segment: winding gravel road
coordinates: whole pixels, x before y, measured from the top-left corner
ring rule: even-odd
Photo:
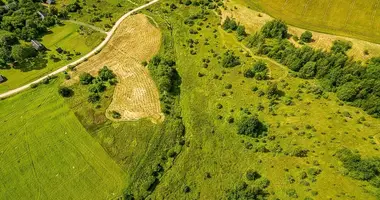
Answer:
[[[84,56],[77,60],[60,68],[55,71],[36,80],[32,82],[20,87],[1,94],[0,95],[0,99],[5,98],[18,93],[29,88],[33,84],[41,82],[44,79],[50,76],[52,76],[60,73],[66,70],[70,66],[74,66],[84,61],[92,56],[97,52],[101,50],[108,42],[111,38],[116,30],[123,20],[135,12],[145,8],[153,4],[158,2],[160,0],[154,0],[150,2],[134,9],[125,14],[117,21],[109,32],[106,32],[107,35],[103,42],[90,52]]]

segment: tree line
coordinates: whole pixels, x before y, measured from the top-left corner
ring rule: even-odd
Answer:
[[[258,54],[267,56],[286,66],[295,72],[297,76],[307,79],[315,78],[319,79],[321,85],[325,90],[337,93],[338,98],[343,101],[347,102],[351,105],[359,107],[375,117],[380,117],[380,57],[375,57],[370,59],[365,63],[355,60],[345,53],[353,46],[350,42],[338,40],[334,41],[330,51],[319,49],[314,49],[306,45],[298,48],[286,39],[291,36],[289,36],[287,24],[280,20],[273,20],[265,24],[260,31],[246,38],[246,46],[254,49]]]

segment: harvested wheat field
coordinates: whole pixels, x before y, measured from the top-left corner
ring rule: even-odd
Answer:
[[[366,41],[357,39],[340,36],[333,35],[311,31],[313,33],[313,37],[314,41],[308,45],[314,48],[319,48],[327,50],[331,48],[333,41],[338,40],[342,40],[351,41],[353,44],[352,49],[348,53],[349,56],[353,56],[359,60],[366,60],[372,57],[380,56],[380,45]],[[229,9],[223,10],[222,15],[223,20],[228,16],[236,19],[240,23],[246,27],[246,31],[251,34],[257,31],[267,22],[273,19],[272,17],[264,13],[258,12],[234,2],[230,2],[226,4]],[[299,36],[306,30],[299,28],[293,26],[288,26],[290,34]],[[297,46],[301,46],[292,39],[289,40]],[[368,50],[369,55],[364,55],[364,50]]]
[[[156,54],[160,48],[161,38],[160,30],[150,23],[145,15],[139,14],[125,19],[119,27],[112,38],[102,51],[85,62],[76,67],[77,70],[72,74],[72,79],[65,84],[72,84],[79,81],[79,75],[85,71],[93,75],[97,75],[98,70],[105,66],[109,67],[117,75],[118,83],[116,86],[112,101],[107,110],[106,118],[119,121],[131,121],[143,118],[148,118],[155,122],[163,121],[163,115],[161,112],[158,90],[147,69],[140,62],[148,60]],[[108,115],[109,111],[115,111],[121,114],[121,119],[114,119]]]

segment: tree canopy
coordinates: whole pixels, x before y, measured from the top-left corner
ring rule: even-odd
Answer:
[[[267,128],[256,116],[252,116],[250,117],[243,117],[241,121],[238,124],[238,134],[240,135],[244,135],[256,138],[263,136],[264,136],[264,132],[268,131],[267,130]]]

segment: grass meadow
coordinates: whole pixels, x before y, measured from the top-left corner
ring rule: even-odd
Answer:
[[[93,104],[86,101],[89,94],[88,86],[76,84],[71,86],[75,94],[66,100],[59,97],[57,91],[60,79],[48,85],[41,85],[37,88],[0,102],[0,118],[2,122],[0,160],[6,166],[0,169],[1,182],[0,187],[4,199],[36,198],[109,199],[123,192],[132,193],[136,198],[167,199],[226,199],[227,191],[238,187],[243,180],[250,186],[256,184],[245,177],[248,170],[254,170],[270,180],[268,190],[271,199],[290,199],[289,190],[300,199],[308,197],[315,199],[376,199],[377,190],[367,182],[358,181],[344,175],[343,166],[333,154],[343,147],[357,150],[364,157],[379,155],[379,137],[380,123],[360,109],[343,104],[333,93],[315,94],[319,82],[294,77],[287,68],[265,58],[252,55],[249,49],[236,39],[236,32],[229,33],[220,28],[220,16],[211,9],[205,15],[200,7],[176,3],[176,9],[170,9],[171,1],[164,0],[144,13],[152,17],[162,31],[162,43],[159,55],[175,58],[175,67],[179,74],[180,91],[169,98],[161,94],[162,107],[170,111],[164,122],[155,124],[146,119],[128,122],[112,122],[105,117],[106,110],[112,100],[113,87],[109,86],[102,95],[100,103]],[[256,139],[237,134],[237,124],[243,116],[255,114],[269,127],[268,137]],[[268,80],[259,80],[244,77],[244,71],[252,66],[258,59],[264,59],[270,71]],[[233,50],[240,58],[241,65],[231,68],[222,68],[222,59],[226,50]],[[268,99],[266,93],[270,83],[276,83],[282,95],[274,102]],[[197,14],[204,15],[202,19],[195,19],[192,26],[184,25],[185,20]],[[308,153],[304,158],[291,155],[300,148]],[[302,171],[306,173],[307,177],[301,178]],[[158,82],[160,77],[152,77]],[[205,63],[205,58],[211,62]]]
[[[73,13],[69,13],[70,19],[82,22],[89,24],[94,25],[107,31],[112,28],[113,24],[123,15],[129,11],[145,3],[145,1],[141,0],[100,0],[102,1],[94,0],[87,0],[85,6],[82,2],[82,8],[81,12]],[[64,6],[75,2],[75,0],[64,0],[57,3],[57,8],[63,8]],[[111,14],[110,18],[101,17],[107,13]],[[99,17],[101,20],[92,20],[96,17]]]
[[[44,75],[54,71],[60,67],[70,63],[84,55],[89,52],[99,44],[105,38],[105,34],[90,30],[82,35],[78,31],[80,26],[78,25],[67,22],[67,23],[61,26],[56,26],[51,29],[51,33],[43,37],[41,42],[49,50],[46,53],[47,65],[45,68],[28,71],[24,72],[17,69],[0,69],[0,74],[8,78],[6,82],[0,84],[0,93],[2,93],[18,87],[28,83]],[[58,54],[55,50],[59,47],[65,50],[69,51],[73,54],[70,60],[67,59],[67,56]],[[52,54],[56,55],[59,59],[59,61],[54,61],[51,59],[49,59]],[[82,53],[79,55],[75,55],[73,51]]]
[[[91,137],[59,95],[57,89],[59,80],[56,80],[48,85],[42,85],[35,89],[31,89],[19,95],[0,101],[1,137],[0,146],[0,161],[3,165],[0,169],[0,192],[0,199],[110,199],[120,195],[125,186],[125,174],[119,166],[112,160],[98,143]]]
[[[248,1],[244,0],[237,1],[258,10],[264,11],[275,18],[282,19],[291,25],[302,28],[320,32],[356,38],[376,43],[380,43],[380,5],[378,1],[366,0],[356,1],[336,0],[332,1],[328,0],[313,1],[307,0],[295,0],[291,1],[285,0],[273,0],[269,1],[261,0]]]
[[[184,20],[190,16],[201,12],[200,8],[180,5],[180,7],[166,15],[167,24],[173,26],[172,35],[177,61],[177,68],[182,79],[180,102],[183,120],[186,128],[186,147],[179,155],[174,166],[163,177],[151,197],[159,199],[163,198],[174,199],[186,198],[191,199],[223,199],[227,190],[234,188],[242,181],[246,181],[245,174],[247,170],[254,169],[270,180],[269,190],[273,198],[288,199],[287,190],[295,189],[300,199],[311,197],[315,199],[326,199],[331,198],[346,199],[354,196],[360,199],[376,199],[368,192],[374,189],[367,184],[342,175],[340,163],[333,156],[336,150],[343,147],[357,149],[364,157],[379,154],[377,142],[373,139],[380,127],[379,121],[372,118],[359,109],[344,105],[330,92],[319,98],[310,91],[318,84],[313,81],[294,78],[287,74],[286,68],[272,62],[268,63],[272,80],[266,81],[245,78],[242,73],[259,58],[250,58],[245,56],[246,51],[237,40],[235,33],[228,33],[217,27],[220,20],[213,12],[206,16],[207,20],[196,20],[191,29],[198,30],[198,34],[189,34],[189,27],[183,24]],[[273,140],[266,139],[258,140],[237,135],[236,123],[248,112],[255,114],[269,126],[269,136],[273,136]],[[260,97],[258,91],[265,91],[269,82],[277,82],[284,95],[275,107],[274,111],[270,111],[270,102],[265,95]],[[240,57],[242,64],[234,68],[223,68],[218,57],[228,49],[232,50]],[[298,177],[301,172],[312,168],[322,169],[321,173],[306,186]],[[274,152],[279,145],[283,152],[291,152],[297,148],[309,149],[309,154],[305,159]],[[190,38],[200,42],[190,49],[187,42]],[[270,153],[255,152],[263,147],[270,149]],[[201,60],[205,58],[211,59],[209,64],[206,68]],[[286,98],[293,99],[291,105],[285,105]],[[188,194],[183,191],[186,185],[192,189]],[[360,116],[368,120],[364,123],[358,123]],[[289,183],[289,177],[295,177],[295,182]],[[196,55],[189,54],[191,49],[195,49]],[[252,91],[252,87],[258,87],[257,93]],[[257,110],[259,105],[265,108],[261,111]],[[171,33],[167,31],[165,36],[170,37]],[[228,122],[228,118],[233,118],[234,122]],[[232,89],[227,89],[228,84],[232,85]],[[222,105],[221,109],[216,108],[218,104]],[[205,45],[206,39],[210,45]],[[300,98],[295,98],[299,94]]]

